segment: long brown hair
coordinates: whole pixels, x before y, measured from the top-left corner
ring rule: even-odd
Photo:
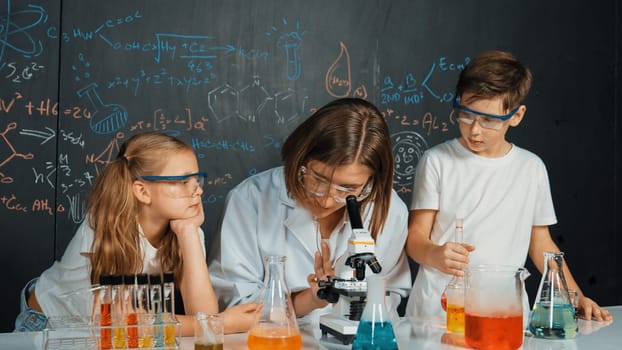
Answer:
[[[162,133],[148,132],[132,136],[121,147],[118,158],[108,164],[95,180],[87,202],[88,223],[94,231],[94,238],[91,250],[91,282],[96,283],[101,274],[135,274],[143,271],[143,254],[140,243],[137,218],[138,210],[138,201],[132,193],[132,183],[138,176],[158,174],[170,155],[188,150],[192,152],[192,148],[174,137]],[[158,251],[158,255],[163,271],[173,271],[178,279],[182,275],[183,267],[176,236],[168,231],[162,239]]]
[[[287,189],[291,196],[298,201],[304,201],[308,195],[301,185],[299,179],[299,168],[311,160],[320,161],[334,167],[351,164],[357,162],[370,168],[373,172],[371,179],[372,189],[370,195],[360,203],[362,210],[373,201],[374,207],[369,229],[374,239],[382,231],[389,209],[392,192],[394,161],[388,126],[380,112],[374,105],[362,99],[344,98],[333,101],[322,107],[302,123],[288,136],[281,150]]]

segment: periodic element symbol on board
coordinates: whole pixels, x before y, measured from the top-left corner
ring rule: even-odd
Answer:
[[[117,131],[127,123],[127,112],[123,106],[116,104],[107,104],[103,102],[96,89],[99,86],[95,83],[92,83],[77,91],[77,94],[80,98],[86,96],[91,104],[93,110],[91,115],[90,126],[93,131],[98,134],[109,134]]]
[[[419,160],[428,147],[426,140],[418,133],[411,131],[403,131],[391,135],[391,138],[393,146],[395,163],[394,180],[394,184],[398,186],[408,186],[412,185],[414,178],[416,166]]]

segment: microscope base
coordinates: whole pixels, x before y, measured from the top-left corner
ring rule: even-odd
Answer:
[[[345,345],[351,344],[352,343],[358,327],[358,321],[354,321],[340,317],[336,317],[330,314],[320,316],[320,327],[323,337],[326,337],[327,334],[331,334]]]

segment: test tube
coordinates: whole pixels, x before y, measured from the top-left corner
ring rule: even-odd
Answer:
[[[124,275],[123,278],[124,285],[123,294],[123,298],[125,321],[127,328],[127,346],[130,348],[138,348],[139,345],[138,340],[138,330],[137,323],[138,325],[137,308],[137,300],[135,296],[136,292],[135,277],[134,275]]]
[[[99,313],[100,337],[100,349],[112,349],[112,335],[111,331],[112,319],[112,299],[113,301],[112,292],[112,276],[108,275],[100,275],[99,282],[102,287],[99,294],[99,304],[100,308]]]
[[[150,301],[151,305],[150,312],[153,317],[153,326],[154,336],[153,338],[154,342],[153,347],[164,347],[164,338],[162,326],[163,321],[162,316],[162,300],[163,302],[162,293],[161,278],[159,274],[149,275],[149,289]]]
[[[124,308],[123,277],[122,275],[112,275],[112,310],[113,342],[113,347],[120,349],[127,348],[126,341]]]
[[[174,273],[163,273],[162,283],[163,301],[163,320],[165,324],[164,329],[164,346],[175,345],[176,341],[175,336],[176,324],[175,326],[176,320],[174,310],[174,297],[175,293],[174,282]]]
[[[138,321],[139,325],[139,348],[153,348],[153,334],[152,329],[149,325],[153,324],[153,318],[150,312],[149,285],[149,279],[147,274],[138,274],[136,277],[136,292],[135,296],[136,300]]]

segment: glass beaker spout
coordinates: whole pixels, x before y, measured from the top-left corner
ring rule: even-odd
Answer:
[[[568,339],[576,337],[578,330],[578,325],[568,288],[563,271],[563,252],[544,252],[544,267],[541,281],[538,290],[533,308],[530,315],[529,329],[535,337],[550,339]]]

